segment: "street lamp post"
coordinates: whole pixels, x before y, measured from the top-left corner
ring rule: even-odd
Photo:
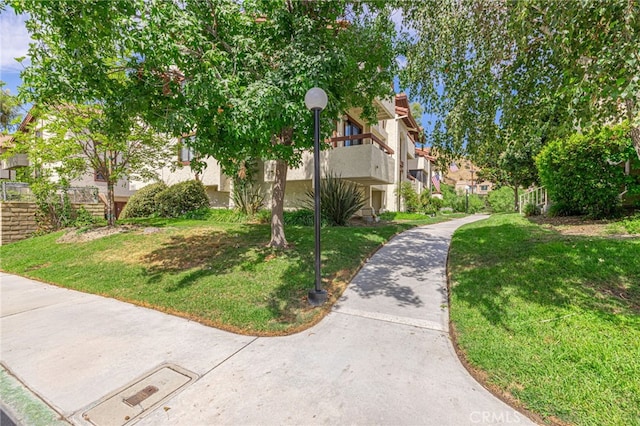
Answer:
[[[309,303],[314,306],[319,306],[325,303],[327,299],[327,292],[321,288],[321,266],[320,229],[321,222],[320,195],[320,113],[326,107],[328,99],[326,93],[320,88],[315,87],[306,92],[305,98],[305,104],[308,109],[314,113],[314,177],[313,181],[314,191],[314,219],[315,241],[315,286],[314,290],[309,291],[308,296]]]
[[[466,192],[466,198],[465,209],[465,213],[468,213],[469,201],[469,188],[471,188],[467,185],[465,188]]]

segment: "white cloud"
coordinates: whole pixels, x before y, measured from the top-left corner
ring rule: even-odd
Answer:
[[[8,6],[0,15],[0,70],[7,72],[14,72],[23,69],[23,66],[14,59],[25,55],[26,57],[31,39],[25,25],[26,15],[16,15]],[[22,64],[28,64],[27,59]]]

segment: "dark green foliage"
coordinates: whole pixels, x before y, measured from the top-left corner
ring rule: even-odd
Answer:
[[[125,207],[120,215],[120,219],[140,217],[147,217],[151,216],[157,212],[157,205],[155,199],[156,195],[168,188],[164,182],[153,183],[142,188],[130,197]]]
[[[509,187],[504,186],[496,190],[491,191],[488,195],[488,202],[491,209],[494,213],[513,213],[515,204],[514,201],[514,190]]]
[[[350,218],[359,210],[364,207],[366,199],[361,189],[356,183],[344,180],[330,172],[325,173],[326,178],[321,180],[321,188],[320,193],[322,217],[332,226],[345,226]],[[312,211],[314,207],[314,194],[312,190],[306,191],[307,197],[304,206]]]
[[[613,217],[619,214],[621,206],[619,195],[627,185],[630,192],[637,192],[639,184],[633,177],[625,176],[623,162],[634,157],[634,151],[629,135],[629,125],[619,125],[584,134],[575,134],[565,140],[556,140],[550,143],[541,151],[536,160],[542,184],[548,189],[549,198],[554,202],[550,213],[558,215],[586,215],[596,218]]]
[[[537,205],[533,203],[529,203],[524,206],[523,212],[526,217],[535,216],[536,216],[541,214],[540,207]]]
[[[292,211],[284,211],[284,225],[307,226],[314,226],[314,211],[308,208],[305,208]]]
[[[178,183],[167,188],[156,195],[155,200],[158,214],[163,217],[178,217],[192,211],[209,206],[209,201],[205,191],[204,185],[199,181],[192,180]]]

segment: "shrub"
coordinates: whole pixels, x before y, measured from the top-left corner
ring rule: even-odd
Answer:
[[[263,205],[265,196],[260,186],[248,183],[238,181],[238,185],[234,186],[233,199],[237,209],[241,212],[248,215],[255,215]]]
[[[350,218],[365,205],[366,199],[361,189],[356,183],[344,180],[330,172],[326,172],[326,178],[321,180],[320,190],[321,210],[322,216],[331,226],[345,226]],[[313,211],[314,207],[314,194],[312,190],[306,192],[307,198],[303,206]]]
[[[509,187],[504,186],[496,190],[491,191],[488,195],[488,202],[490,207],[493,212],[498,213],[513,213],[515,204],[515,194],[513,189]]]
[[[486,206],[485,202],[483,198],[476,194],[468,194],[468,210],[467,205],[466,194],[464,195],[460,195],[459,198],[460,202],[464,205],[457,211],[463,212],[465,211],[471,214],[477,213],[485,210]]]
[[[452,186],[441,183],[440,188],[443,199],[443,208],[449,208],[456,212],[465,212],[465,199],[455,192],[454,188]]]
[[[285,211],[283,220],[285,225],[302,226],[314,226],[314,210],[305,208],[292,211]]]
[[[634,151],[630,138],[628,125],[623,124],[584,134],[575,134],[565,140],[556,140],[548,144],[535,159],[539,171],[541,182],[547,189],[550,198],[554,203],[551,212],[562,215],[576,215],[585,214],[593,218],[613,217],[619,213],[621,206],[619,195],[627,184],[631,193],[638,190],[638,183],[633,181],[632,177],[625,176],[623,167],[619,164],[633,157]]]
[[[158,182],[145,186],[133,194],[128,201],[121,213],[119,218],[122,219],[129,218],[148,217],[158,213],[158,208],[155,198],[157,194],[167,189],[167,185],[163,182]]]
[[[45,179],[38,179],[30,184],[31,191],[34,195],[37,208],[35,218],[38,229],[37,233],[45,233],[67,227],[73,225],[74,213],[65,187],[62,188],[62,192],[58,194],[58,186],[54,183],[49,182]]]
[[[178,183],[167,188],[157,194],[155,198],[159,215],[163,217],[178,217],[187,213],[209,206],[209,201],[203,184],[199,181],[192,180]]]
[[[86,227],[94,225],[98,223],[102,222],[102,220],[92,215],[84,206],[80,206],[75,212],[75,218],[72,226],[79,227]]]
[[[433,197],[431,195],[428,191],[424,191],[420,196],[421,211],[426,214],[431,215],[435,215],[442,208],[444,204],[443,200],[439,198]]]
[[[529,203],[524,206],[523,211],[524,215],[528,217],[532,216],[536,216],[541,214],[540,207],[537,205],[533,203]]]
[[[416,212],[420,209],[420,201],[419,196],[412,186],[410,182],[402,182],[399,192],[404,204],[405,212],[409,213]]]

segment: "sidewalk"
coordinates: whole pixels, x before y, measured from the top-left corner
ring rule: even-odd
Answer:
[[[70,423],[80,425],[283,425],[329,424],[392,425],[534,424],[528,419],[499,400],[477,383],[460,364],[449,339],[445,263],[451,235],[458,226],[484,217],[477,216],[414,229],[395,237],[372,257],[355,278],[331,313],[318,325],[289,337],[260,338],[231,334],[180,318],[106,298],[72,291],[1,273],[1,337],[0,360],[6,369]],[[2,381],[3,403],[8,392]]]

